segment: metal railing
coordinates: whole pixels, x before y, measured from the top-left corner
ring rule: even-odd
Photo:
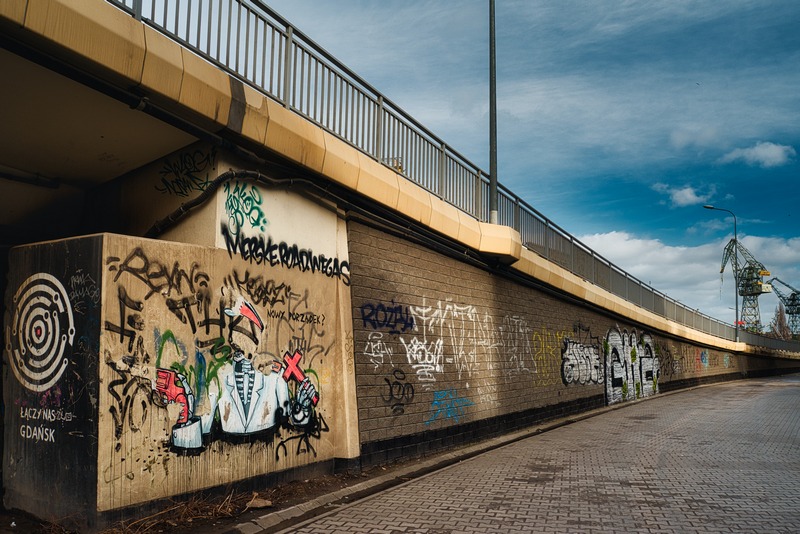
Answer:
[[[298,113],[434,194],[481,221],[489,220],[489,176],[423,126],[261,1],[257,0],[107,0],[148,25],[160,31],[234,76]],[[599,255],[548,219],[508,189],[498,185],[498,223],[517,229],[526,247],[584,279],[656,314],[701,331],[730,340],[735,339],[735,328],[687,307],[635,278]],[[785,350],[800,351],[800,343],[781,341],[749,333],[744,339],[753,344]]]

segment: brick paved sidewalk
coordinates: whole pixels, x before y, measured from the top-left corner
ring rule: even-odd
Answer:
[[[291,527],[283,532],[320,533],[361,532],[467,533],[530,532],[800,532],[800,374],[783,377],[731,382],[659,396],[618,409],[607,409],[564,426],[560,421],[547,431],[503,446],[500,439],[459,452],[469,455],[491,446],[492,450],[346,506],[340,502],[357,491],[369,491],[369,487],[357,488],[236,526],[241,533],[273,532],[305,512],[320,513],[316,518]],[[520,439],[521,433],[504,439]],[[431,458],[431,465],[443,458]]]

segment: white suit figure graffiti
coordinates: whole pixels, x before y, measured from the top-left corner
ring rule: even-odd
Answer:
[[[223,310],[230,318],[228,342],[233,352],[231,360],[220,368],[216,380],[208,385],[208,410],[201,416],[194,415],[195,409],[192,395],[185,380],[181,381],[186,397],[172,394],[173,402],[188,402],[187,398],[192,398],[192,405],[182,410],[181,416],[172,430],[172,445],[180,449],[198,449],[203,447],[203,437],[211,433],[213,424],[217,420],[222,434],[231,438],[251,436],[261,433],[274,432],[281,425],[300,428],[310,424],[314,418],[314,408],[319,400],[316,388],[299,366],[302,355],[298,350],[294,354],[284,353],[283,362],[274,360],[268,373],[264,373],[253,366],[254,352],[258,344],[258,336],[264,329],[263,323],[252,305],[240,297],[232,307]],[[288,385],[293,381],[297,383],[293,396]],[[159,376],[171,371],[159,369]],[[164,393],[157,383],[157,389]]]

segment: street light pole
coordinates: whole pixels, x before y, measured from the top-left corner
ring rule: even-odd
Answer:
[[[496,106],[496,64],[495,41],[495,0],[490,0],[489,5],[490,15],[489,19],[490,41],[490,121],[490,191],[489,195],[490,199],[490,223],[494,224],[498,224],[498,205],[497,148],[497,129]]]
[[[739,343],[739,325],[738,288],[739,284],[738,277],[738,245],[737,222],[736,216],[731,210],[716,207],[712,205],[704,205],[703,208],[711,210],[723,211],[729,213],[733,216],[734,224],[734,244],[735,244],[733,260],[733,265],[735,286],[734,290],[735,296],[735,341]]]

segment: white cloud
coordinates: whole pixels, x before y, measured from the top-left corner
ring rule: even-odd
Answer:
[[[703,204],[709,201],[713,196],[715,192],[715,188],[711,187],[708,193],[704,194],[700,194],[694,187],[687,185],[680,187],[671,187],[663,183],[657,183],[652,186],[652,189],[660,193],[669,195],[672,207],[683,207]]]
[[[608,232],[581,236],[580,240],[605,258],[645,283],[690,308],[732,324],[735,304],[733,278],[729,264],[721,277],[720,272],[722,254],[728,238],[696,247],[670,246],[656,239],[644,239],[625,232]],[[800,282],[800,238],[785,239],[746,236],[740,240],[757,260],[763,263],[771,273],[770,277],[776,277],[796,287]],[[768,325],[778,304],[778,299],[772,292],[758,297],[762,325]]]
[[[725,217],[723,218],[713,218],[706,220],[700,221],[690,226],[686,230],[688,234],[695,234],[708,235],[722,231],[726,233],[727,231],[732,238],[733,232],[733,217]]]
[[[770,142],[760,142],[751,147],[735,149],[722,157],[718,162],[725,164],[741,161],[752,166],[759,166],[765,168],[781,166],[789,163],[796,154],[795,150],[792,146],[780,145]]]
[[[690,125],[680,125],[670,133],[670,139],[672,146],[677,149],[694,148],[705,148],[715,146],[719,141],[719,132],[714,126],[708,125],[688,124]]]

